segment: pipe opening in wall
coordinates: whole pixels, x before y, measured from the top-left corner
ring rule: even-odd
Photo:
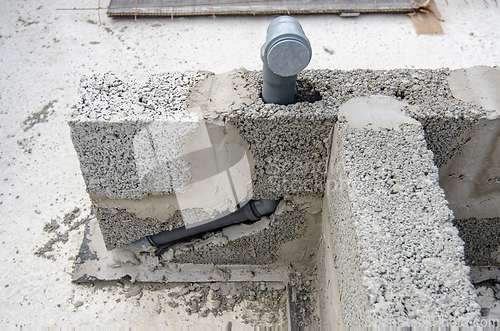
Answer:
[[[312,83],[308,80],[299,78],[296,82],[296,86],[294,98],[292,104],[301,103],[301,102],[314,103],[318,101],[322,100],[321,93],[317,91]],[[262,93],[258,96],[262,99]]]
[[[313,103],[322,100],[322,96],[315,88],[313,84],[309,81],[305,79],[297,79],[296,86],[296,91],[294,101],[294,103],[303,102]]]

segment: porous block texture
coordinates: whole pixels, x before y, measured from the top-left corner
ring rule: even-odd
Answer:
[[[452,223],[453,217],[438,181],[438,170],[433,161],[433,153],[428,150],[421,124],[410,120],[375,128],[370,121],[360,124],[348,118],[337,123],[335,128],[327,187],[328,206],[324,206],[324,212],[329,211],[342,305],[344,324],[354,326],[390,326],[445,325],[445,323],[471,323],[479,318],[479,307],[475,300],[475,292],[468,278],[469,268],[465,265],[463,243]]]
[[[176,144],[184,132],[190,129],[189,114],[185,113],[187,95],[196,82],[206,77],[205,73],[189,74],[173,74],[153,75],[145,79],[132,76],[125,78],[119,77],[112,73],[81,78],[81,99],[69,123],[74,147],[79,157],[81,170],[89,193],[103,196],[108,199],[127,199],[138,200],[151,194],[172,194],[176,185],[183,185],[186,174],[183,170],[184,164],[174,155],[170,158],[159,160],[153,156],[154,150],[162,147],[162,143]],[[174,172],[176,176],[169,176],[168,172]],[[142,171],[141,166],[147,168]]]
[[[144,236],[185,225],[174,213],[180,209],[178,195],[186,191],[189,184],[206,178],[196,178],[196,163],[201,157],[183,150],[188,144],[205,146],[208,139],[214,147],[216,139],[230,145],[236,141],[246,152],[251,171],[251,184],[246,193],[254,199],[276,199],[285,197],[315,196],[320,198],[324,195],[327,166],[333,128],[338,118],[339,107],[354,98],[380,95],[404,101],[403,112],[422,123],[427,146],[434,152],[434,161],[439,167],[460,151],[464,142],[455,143],[460,135],[473,126],[484,112],[479,106],[454,98],[448,84],[449,70],[356,70],[350,71],[328,70],[306,70],[299,75],[297,83],[296,103],[286,106],[264,103],[260,96],[262,85],[261,72],[237,71],[230,74],[215,75],[206,72],[161,74],[144,77],[120,77],[112,73],[82,78],[81,99],[70,121],[71,135],[80,163],[84,179],[94,204],[108,249],[125,245]],[[207,126],[207,138],[202,140],[199,128]],[[215,126],[220,133],[212,133]]]

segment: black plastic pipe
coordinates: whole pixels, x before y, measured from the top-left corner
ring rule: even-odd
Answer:
[[[164,231],[157,234],[145,237],[132,243],[133,248],[138,249],[146,248],[150,246],[159,247],[170,243],[174,243],[186,238],[192,237],[203,233],[225,227],[230,225],[237,224],[249,221],[258,221],[262,216],[266,216],[272,214],[278,206],[279,200],[273,200],[261,199],[259,200],[252,200],[229,215],[205,224],[187,229],[185,226],[168,231]]]

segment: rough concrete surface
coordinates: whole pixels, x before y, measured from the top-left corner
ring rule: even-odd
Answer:
[[[169,18],[112,19],[97,10],[72,10],[76,8],[97,8],[97,1],[77,0],[70,2],[58,0],[44,1],[3,1],[0,24],[1,70],[0,91],[0,166],[2,175],[0,200],[1,272],[3,283],[0,289],[0,322],[7,328],[91,328],[106,327],[120,329],[136,328],[195,329],[252,329],[254,325],[264,325],[267,318],[259,318],[258,307],[254,319],[257,323],[244,324],[239,306],[216,317],[211,314],[205,317],[187,313],[184,299],[197,298],[196,291],[189,290],[190,284],[160,286],[122,281],[91,285],[72,284],[72,268],[84,234],[83,226],[71,230],[61,222],[78,206],[82,213],[73,223],[84,221],[91,214],[91,204],[66,123],[79,96],[78,88],[81,77],[112,71],[126,77],[130,72],[150,74],[169,72],[194,72],[208,70],[219,74],[241,67],[259,71],[263,66],[258,54],[267,28],[274,16],[261,16]],[[369,14],[347,19],[334,15],[314,15],[296,16],[312,42],[313,55],[309,69],[351,69],[437,68],[448,67],[452,69],[467,68],[476,65],[499,66],[500,9],[490,0],[487,8],[483,0],[451,1],[435,0],[445,20],[442,24],[445,33],[436,35],[417,35],[408,15]],[[32,254],[47,245],[52,248],[45,257]],[[52,232],[43,231],[47,223],[61,226]],[[185,288],[190,292],[171,301],[168,293],[185,293]]]
[[[70,122],[73,143],[80,159],[80,166],[86,182],[88,192],[104,196],[109,199],[139,199],[152,193],[167,194],[173,193],[175,188],[184,186],[183,168],[186,166],[178,157],[180,146],[178,137],[196,127],[195,119],[185,112],[187,95],[194,84],[205,75],[201,74],[175,74],[153,75],[145,82],[133,77],[120,78],[110,72],[101,76],[96,75],[82,78],[81,85],[81,100]],[[148,157],[150,141],[158,143],[152,149],[164,149],[159,160],[154,160],[155,156]],[[177,176],[172,179],[169,175],[169,171],[175,171]]]
[[[465,255],[465,262],[471,266],[496,266],[497,270],[500,265],[500,217],[495,217],[491,218],[477,218],[459,219],[453,221],[459,232],[461,237],[464,241]]]
[[[339,183],[352,176],[351,171],[358,171],[362,183],[373,169],[366,172],[360,168],[372,163],[385,170],[383,189],[376,190],[376,182],[370,187],[355,187],[353,182],[334,190],[335,196],[349,199],[333,208],[332,214],[335,219],[346,213],[341,222],[332,226],[336,231],[332,237],[338,270],[344,322],[350,325],[384,324],[390,321],[401,325],[438,320],[474,321],[477,316],[477,308],[463,261],[462,242],[451,222],[453,218],[436,180],[437,170],[433,163],[441,165],[466,148],[459,138],[487,111],[453,97],[448,84],[449,70],[401,70],[383,71],[357,70],[349,72],[323,70],[303,72],[298,78],[297,103],[289,106],[264,104],[259,97],[247,98],[258,94],[262,83],[259,72],[240,71],[237,75],[239,84],[245,82],[245,88],[236,93],[245,96],[245,102],[216,105],[224,86],[234,86],[234,76],[205,74],[209,81],[200,79],[196,85],[183,91],[188,104],[176,114],[185,113],[184,117],[200,116],[208,123],[228,123],[237,130],[248,146],[252,160],[253,197],[274,199],[286,196],[323,195],[332,129],[340,116],[334,140],[343,147],[335,146],[332,155],[353,152],[349,157],[360,167],[350,170],[351,164],[340,165],[335,176]],[[278,261],[280,247],[296,238],[299,229],[290,221],[304,217],[299,215],[274,216],[269,229],[223,244],[182,245],[166,253],[167,259],[173,263],[268,264]],[[118,210],[104,215],[101,211],[98,215],[101,227],[108,249],[160,231],[158,227],[151,228],[155,218],[146,218],[143,224],[135,215]],[[350,199],[363,199],[376,193],[391,197],[376,211],[377,229],[364,228],[356,221],[360,212],[365,219],[371,212],[355,210],[359,206]],[[183,168],[171,168],[169,175],[179,185],[191,177],[188,164]],[[391,229],[392,218],[408,221],[420,213],[419,221]],[[171,216],[161,222],[162,228],[177,227],[183,224],[178,220],[173,223]],[[367,238],[377,238],[376,233],[386,233],[385,245],[376,245]],[[395,203],[394,197],[401,200],[398,212],[390,217],[386,210]],[[83,109],[81,105],[71,126],[78,127]],[[371,153],[357,155],[352,146],[367,148]],[[419,300],[412,299],[417,288],[424,292]],[[406,231],[417,231],[408,239],[399,237]],[[117,227],[122,217],[128,220],[125,227]],[[185,133],[177,133],[177,139],[182,141]],[[405,280],[406,273],[413,273],[413,278]],[[211,102],[203,104],[200,94]],[[451,279],[450,269],[454,269],[455,281]],[[197,130],[193,125],[185,132]],[[430,235],[419,233],[425,228]],[[443,306],[442,302],[450,302],[450,306]],[[346,207],[354,203],[352,211]],[[434,152],[426,151],[426,145]],[[136,227],[148,229],[136,231]]]
[[[406,123],[394,126],[394,121],[389,117],[384,125],[372,129],[368,123],[360,128],[356,120],[352,125],[348,120],[337,123],[333,141],[331,177],[328,181],[328,188],[331,192],[330,211],[332,222],[334,249],[336,253],[344,321],[348,325],[411,325],[453,322],[470,323],[477,322],[479,317],[479,307],[475,301],[475,294],[468,278],[468,270],[463,261],[463,244],[453,223],[453,213],[448,209],[443,190],[438,186],[438,170],[433,161],[433,155],[426,147],[422,126],[408,117]],[[353,111],[363,103],[357,102],[340,109],[344,113]]]
[[[130,92],[123,96],[120,88],[112,87],[123,81],[110,73],[101,77],[83,78],[82,99],[71,122],[73,140],[81,161],[83,174],[89,186],[87,191],[115,199],[137,199],[151,195],[162,195],[182,191],[193,174],[175,143],[164,152],[150,159],[162,165],[150,171],[141,170],[141,163],[149,164],[155,162],[142,162],[145,151],[132,145],[145,121],[158,121],[165,127],[183,128],[170,135],[158,134],[156,139],[151,139],[154,146],[165,145],[167,141],[179,139],[199,127],[199,121],[234,127],[248,146],[253,182],[252,193],[254,199],[263,198],[274,199],[286,196],[323,195],[330,135],[337,116],[338,107],[352,98],[377,94],[395,97],[406,102],[405,112],[423,124],[428,146],[433,151],[435,164],[442,165],[462,147],[450,147],[459,136],[474,124],[486,112],[477,106],[455,99],[448,85],[449,69],[437,70],[395,70],[385,71],[363,70],[346,71],[322,70],[304,71],[298,78],[297,103],[289,106],[266,104],[258,97],[262,83],[260,73],[241,70],[232,75],[213,76],[207,73],[190,74],[185,77],[171,74],[157,75],[140,84],[130,79]],[[138,239],[139,235],[125,239],[116,230],[113,236],[103,233],[109,248]],[[115,115],[115,108],[132,100],[146,111],[137,115],[137,111]],[[243,96],[244,103],[222,103],[218,109],[216,100],[225,100],[219,95]],[[159,101],[157,89],[178,101],[167,107]],[[128,132],[126,137],[119,133],[109,134],[109,130],[122,128]],[[153,234],[155,230],[146,228],[135,233],[142,234]],[[244,89],[231,90],[226,86],[238,86],[245,80]],[[212,101],[207,104],[200,103],[200,93]],[[161,108],[157,116],[147,105]],[[173,83],[177,80],[186,83],[179,88]],[[159,121],[170,116],[170,124]],[[168,222],[168,218],[157,218],[160,223]],[[100,85],[109,87],[100,90]],[[209,82],[203,81],[208,76]]]

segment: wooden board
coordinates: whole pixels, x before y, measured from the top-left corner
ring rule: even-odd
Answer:
[[[425,34],[442,33],[443,31],[440,21],[442,18],[440,13],[434,1],[434,0],[425,1],[421,0],[420,1],[414,0],[414,4],[415,3],[419,5],[421,4],[420,9],[410,14],[417,34]]]
[[[411,12],[417,8],[411,0],[266,0],[175,0],[111,0],[106,14],[111,17],[130,16],[173,16],[228,15],[255,15],[288,14],[353,13],[382,12]]]

